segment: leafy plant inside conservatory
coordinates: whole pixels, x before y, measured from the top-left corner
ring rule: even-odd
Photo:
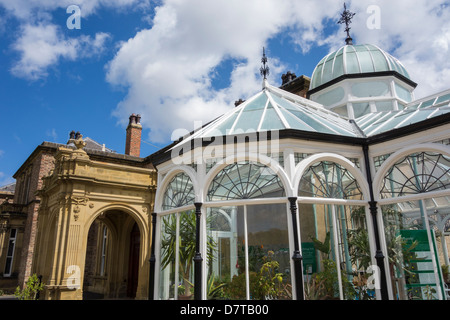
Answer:
[[[176,215],[170,215],[163,220],[162,229],[163,236],[161,240],[161,246],[163,254],[161,265],[163,270],[171,264],[173,269],[176,256],[177,240],[178,238],[179,250],[179,271],[182,283],[179,287],[178,291],[179,295],[183,295],[185,299],[189,299],[193,293],[193,286],[190,278],[193,272],[193,259],[195,255],[196,237],[196,217],[194,209],[192,211],[179,214],[179,234],[177,238],[177,220]],[[210,263],[214,258],[214,252],[216,249],[216,244],[212,238],[208,236],[207,245],[207,258]]]

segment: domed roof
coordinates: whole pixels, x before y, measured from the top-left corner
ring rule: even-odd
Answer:
[[[338,50],[325,56],[317,65],[313,73],[311,80],[310,90],[314,89],[324,84],[341,76],[351,74],[358,74],[380,72],[391,71],[395,71],[410,80],[410,76],[404,66],[398,60],[375,45],[366,44],[360,45],[345,45]]]

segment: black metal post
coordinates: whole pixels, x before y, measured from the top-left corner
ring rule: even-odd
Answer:
[[[292,224],[294,239],[294,252],[292,258],[294,265],[294,274],[295,280],[296,294],[297,300],[304,300],[303,270],[302,261],[303,259],[300,253],[300,249],[298,233],[297,224],[297,197],[289,197],[288,199],[290,203],[290,207],[292,219]]]
[[[377,220],[377,216],[378,212],[377,203],[374,199],[374,196],[372,180],[370,166],[370,161],[368,152],[369,148],[368,145],[363,145],[363,151],[365,160],[365,164],[368,186],[369,184],[370,198],[369,207],[372,219],[375,240],[376,250],[375,258],[380,272],[380,291],[382,300],[388,300],[389,298],[387,288],[387,283],[386,272],[384,262],[384,258],[385,258],[381,249],[380,240],[379,229]]]
[[[196,225],[196,234],[195,255],[193,259],[194,261],[194,300],[202,300],[202,261],[203,261],[200,250],[200,231],[201,213],[201,209],[202,203],[195,203]]]
[[[154,295],[155,275],[155,265],[156,261],[155,252],[155,247],[156,227],[157,213],[152,213],[152,237],[151,252],[150,261],[149,259],[150,264],[149,285],[148,300],[154,300]]]

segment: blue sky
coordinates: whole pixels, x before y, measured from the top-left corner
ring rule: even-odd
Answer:
[[[315,66],[325,54],[343,45],[345,37],[342,26],[336,23],[344,3],[337,0],[167,0],[0,0],[0,125],[2,136],[0,144],[0,186],[12,182],[12,176],[36,147],[44,141],[66,143],[71,129],[79,132],[123,154],[125,145],[125,130],[129,114],[140,113],[144,130],[140,156],[146,156],[171,142],[171,133],[179,129],[192,130],[195,124],[205,123],[234,107],[234,101],[250,97],[261,89],[259,70],[262,47],[266,47],[271,73],[268,81],[274,85],[281,85],[281,75],[289,70],[299,75],[311,76]],[[416,91],[417,98],[450,88],[450,10],[447,1],[361,0],[347,2],[347,6],[356,13],[351,32],[356,43],[372,43],[378,45],[401,60],[419,86]],[[68,29],[66,23],[71,14],[65,11],[71,4],[80,7],[81,29]]]

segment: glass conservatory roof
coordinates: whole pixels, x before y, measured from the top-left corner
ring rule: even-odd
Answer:
[[[353,137],[361,137],[360,133],[348,120],[333,112],[326,109],[321,105],[314,102],[267,84],[264,89],[226,114],[220,117],[194,133],[190,138],[208,138],[218,136],[245,134],[257,132],[281,130],[289,129],[338,135]]]
[[[407,71],[401,63],[401,62],[375,45],[365,44],[360,45],[345,45],[338,50],[327,55],[319,62],[314,71],[311,80],[310,90],[318,87],[326,83],[343,75],[349,74],[368,73],[388,71],[395,71],[409,79],[411,79]]]
[[[409,103],[404,109],[396,111],[370,113],[355,120],[356,123],[366,136],[371,136],[391,130],[406,126],[415,123],[435,117],[445,114],[450,113],[450,89],[441,93]]]
[[[323,105],[312,101],[270,85],[266,83],[264,89],[249,99],[222,116],[218,118],[184,138],[171,149],[177,148],[193,139],[204,139],[210,142],[212,137],[233,136],[237,135],[268,131],[294,130],[352,138],[362,138],[369,137],[445,114],[450,113],[450,90],[419,100],[411,102],[403,110],[375,112],[358,117],[354,122],[338,114],[326,109]]]

